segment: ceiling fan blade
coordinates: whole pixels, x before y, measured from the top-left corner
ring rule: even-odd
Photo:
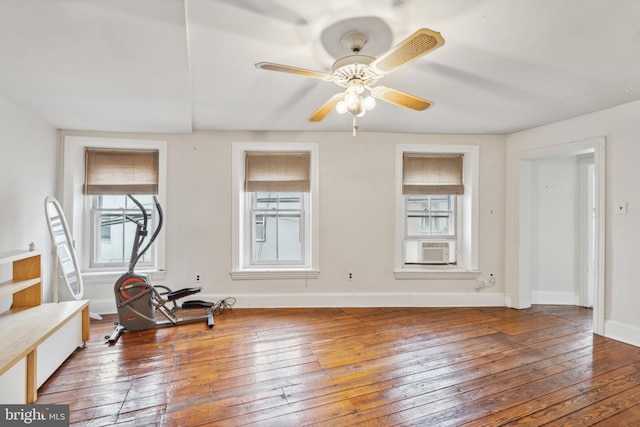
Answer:
[[[332,77],[328,74],[324,73],[295,67],[272,63],[266,62],[255,63],[256,68],[266,70],[282,72],[301,75],[307,77],[326,80],[330,79]]]
[[[308,121],[313,122],[318,122],[323,120],[335,107],[338,102],[344,98],[344,93],[340,93],[335,95],[328,100],[317,110],[308,118]]]
[[[369,64],[369,69],[378,74],[385,75],[393,71],[399,67],[408,63],[443,45],[444,41],[440,33],[427,29],[420,29]]]
[[[420,111],[425,110],[432,106],[433,102],[390,88],[383,86],[377,86],[371,89],[371,93],[373,97],[380,99],[398,106]]]

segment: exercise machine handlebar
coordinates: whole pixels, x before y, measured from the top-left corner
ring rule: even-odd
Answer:
[[[140,259],[149,249],[158,236],[163,224],[163,211],[156,195],[153,196],[154,205],[158,215],[158,223],[152,235],[144,248],[140,249],[144,242],[148,233],[147,229],[148,225],[148,221],[147,212],[143,205],[135,198],[130,194],[127,195],[140,210],[142,214],[142,223],[139,221],[127,216],[127,218],[136,224],[136,236],[134,240],[128,272],[132,274],[137,263]]]

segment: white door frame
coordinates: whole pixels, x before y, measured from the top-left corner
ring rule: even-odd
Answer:
[[[527,219],[521,215],[527,215],[526,200],[521,200],[522,189],[531,184],[527,179],[530,161],[538,158],[570,153],[593,152],[595,175],[594,179],[595,191],[594,203],[595,211],[595,270],[594,274],[595,286],[593,313],[594,318],[593,332],[604,335],[605,276],[605,137],[599,137],[593,139],[578,141],[512,153],[507,159],[507,194],[505,272],[507,288],[507,306],[515,308],[527,308],[531,306],[531,287],[528,260],[529,237],[525,226]]]
[[[580,235],[580,253],[578,257],[579,265],[579,278],[580,282],[579,295],[579,305],[586,307],[593,307],[595,275],[594,259],[594,238],[593,234],[594,228],[593,218],[594,208],[593,191],[595,183],[593,181],[593,169],[595,169],[593,156],[585,157],[578,156],[579,189],[580,217],[578,220]]]

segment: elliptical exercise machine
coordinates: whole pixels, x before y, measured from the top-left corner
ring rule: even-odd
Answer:
[[[178,306],[177,300],[201,291],[202,287],[185,288],[174,291],[163,285],[153,285],[148,276],[135,273],[135,266],[142,257],[149,249],[159,234],[163,223],[163,212],[156,196],[153,197],[155,208],[158,214],[158,224],[146,245],[142,247],[148,233],[148,221],[147,212],[143,205],[131,195],[126,195],[134,202],[141,212],[140,220],[127,215],[125,219],[136,224],[136,231],[128,270],[115,282],[114,291],[119,321],[115,323],[115,328],[110,336],[104,336],[109,343],[115,343],[120,335],[126,331],[138,331],[167,326],[173,326],[205,320],[210,329],[214,326],[214,313],[219,312],[231,307],[236,300],[232,298],[225,299],[215,303],[198,300],[186,301]],[[183,315],[182,311],[192,313],[195,309],[204,310],[204,314],[193,316]],[[161,321],[156,320],[156,312],[160,312],[166,319]]]

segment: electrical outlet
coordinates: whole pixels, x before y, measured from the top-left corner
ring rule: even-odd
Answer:
[[[197,283],[199,283],[201,280],[201,275],[198,273],[195,274],[195,280],[193,280]]]
[[[348,272],[347,275],[347,280],[351,281],[352,280],[354,279],[354,276],[352,272]]]

